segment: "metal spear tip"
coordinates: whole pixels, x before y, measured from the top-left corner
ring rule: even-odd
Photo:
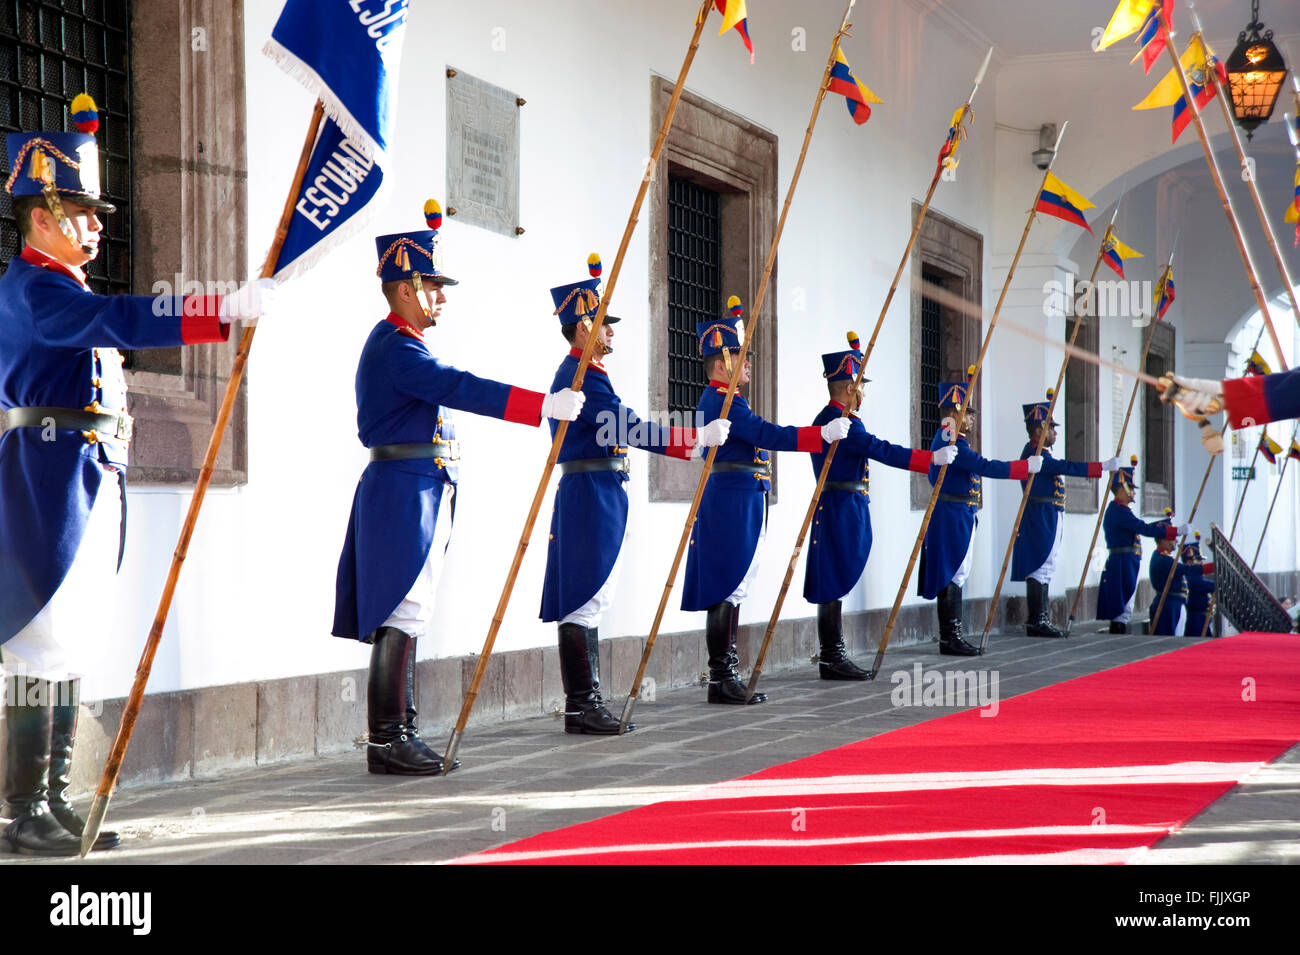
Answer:
[[[458,730],[453,730],[453,733],[449,741],[444,758],[444,765],[441,775],[445,776],[450,774],[455,766],[455,756],[458,749],[459,743],[462,733]]]
[[[635,700],[635,696],[629,695],[620,718],[618,735],[625,735],[628,731],[631,715]]]

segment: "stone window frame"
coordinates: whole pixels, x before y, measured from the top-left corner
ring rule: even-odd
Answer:
[[[194,282],[221,282],[220,292],[247,278],[247,181],[243,4],[208,0],[133,0],[131,14],[133,128],[132,133],[133,256],[131,281],[136,295],[195,291]],[[131,483],[143,485],[188,485],[196,482],[238,346],[240,330],[233,330],[228,343],[134,352],[127,374],[130,409],[137,422],[129,457]],[[238,394],[212,477],[212,486],[229,487],[247,484],[247,373]],[[309,117],[301,117],[304,133]]]
[[[1083,449],[1077,457],[1064,435],[1058,450],[1059,456],[1066,459],[1092,461],[1100,459],[1099,443],[1100,423],[1100,371],[1098,365],[1073,360],[1068,363],[1061,402],[1065,404],[1060,417],[1064,430],[1076,421],[1076,415],[1082,415],[1083,431]],[[1097,513],[1101,482],[1092,478],[1065,476],[1066,513]],[[1097,355],[1100,346],[1099,323],[1095,314],[1084,315],[1076,342],[1077,346]],[[1069,333],[1074,323],[1074,317],[1068,317],[1065,326],[1064,340],[1068,341]]]
[[[1154,389],[1144,389],[1142,451],[1139,460],[1140,473],[1141,511],[1143,516],[1163,517],[1164,507],[1174,508],[1174,439],[1175,417],[1173,407],[1160,402]],[[1162,321],[1154,326],[1147,359],[1147,368],[1158,368],[1160,373],[1174,366],[1176,338],[1175,329]],[[1167,484],[1156,481],[1149,475],[1148,468],[1150,461],[1146,452],[1153,427],[1160,428],[1163,436],[1162,447],[1169,480]]]
[[[722,193],[722,302],[731,294],[740,295],[747,312],[756,292],[778,213],[777,183],[778,139],[775,133],[699,96],[684,90],[648,192],[649,262],[649,417],[661,414],[668,406],[668,357],[667,222],[669,173],[691,179]],[[750,385],[740,390],[756,413],[773,420],[777,403],[777,266],[775,262],[751,346],[754,356]],[[692,500],[702,464],[652,455],[649,462],[649,499],[653,502],[683,502]],[[656,137],[675,84],[664,76],[650,76],[650,143]],[[773,477],[769,503],[777,503],[778,455],[773,455]]]
[[[918,234],[911,258],[911,308],[909,349],[914,358],[910,363],[910,389],[914,408],[919,408],[921,402],[937,400],[937,395],[921,395],[921,372],[919,359],[921,344],[923,268],[944,274],[949,291],[978,306],[982,301],[983,235],[930,208]],[[944,360],[947,367],[941,370],[940,380],[951,380],[944,375],[965,376],[965,369],[978,358],[982,335],[982,320],[947,306],[942,306],[945,329]],[[925,510],[933,490],[926,474],[911,473],[910,478],[910,501],[912,510]],[[912,414],[909,427],[913,447],[928,448],[935,435],[921,433],[920,414]],[[973,450],[978,450],[980,445],[979,421],[976,415],[966,435]],[[911,222],[913,228],[920,214],[921,204],[913,200]],[[977,393],[973,401],[977,411],[981,408]],[[976,382],[977,392],[981,387],[981,380]],[[959,354],[960,362],[951,360]]]

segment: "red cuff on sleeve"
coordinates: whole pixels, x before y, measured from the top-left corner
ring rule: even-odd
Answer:
[[[180,329],[183,344],[190,344],[222,342],[229,340],[230,324],[223,325],[218,318],[223,296],[187,296],[183,299]]]
[[[1223,382],[1224,396],[1229,422],[1234,429],[1238,429],[1268,422],[1270,418],[1263,390],[1263,376],[1250,376],[1238,379],[1228,379]]]
[[[669,428],[669,441],[664,455],[688,461],[692,449],[697,441],[696,429],[690,428]]]
[[[1027,480],[1029,475],[1027,458],[1014,461],[1010,462],[1010,468],[1009,479],[1014,480]]]
[[[1178,536],[1177,528],[1171,525],[1167,525],[1165,528],[1164,540],[1176,540]]]
[[[1203,563],[1202,568],[1203,574],[1208,575],[1213,575],[1215,571],[1215,566],[1213,562]]]
[[[1088,478],[1099,478],[1103,475],[1102,462],[1089,462],[1088,467]]]
[[[823,443],[821,433],[821,428],[817,426],[797,427],[797,443],[796,450],[800,452],[813,453],[821,453]]]
[[[920,449],[912,449],[911,456],[908,467],[909,471],[928,474],[933,458],[932,452],[927,451]]]
[[[502,419],[511,422],[535,426],[541,423],[541,409],[545,395],[516,387],[512,387],[509,393]]]

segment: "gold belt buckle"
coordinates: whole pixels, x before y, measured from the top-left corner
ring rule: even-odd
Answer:
[[[125,443],[129,443],[133,435],[133,417],[123,409],[116,415],[116,424],[114,434],[115,438]]]

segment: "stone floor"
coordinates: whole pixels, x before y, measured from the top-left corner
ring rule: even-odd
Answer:
[[[811,666],[776,674],[763,681],[771,702],[750,708],[706,706],[702,687],[671,691],[636,706],[637,731],[620,739],[567,736],[555,718],[530,719],[472,730],[461,743],[462,769],[447,778],[376,777],[365,773],[363,753],[281,763],[205,780],[122,790],[113,799],[108,826],[124,833],[124,848],[88,858],[90,864],[430,863],[453,858],[548,830],[588,820],[942,715],[946,709],[892,706],[890,674],[921,662],[926,668],[997,671],[1001,699],[1183,647],[1183,639],[1077,632],[1072,639],[1058,642],[995,635],[984,659],[941,658],[935,649],[891,652],[877,682],[822,683]],[[1300,750],[1299,746],[1215,803],[1145,857],[1151,863],[1300,863]],[[37,860],[0,855],[0,865],[42,864]],[[424,734],[441,751],[446,730]]]

